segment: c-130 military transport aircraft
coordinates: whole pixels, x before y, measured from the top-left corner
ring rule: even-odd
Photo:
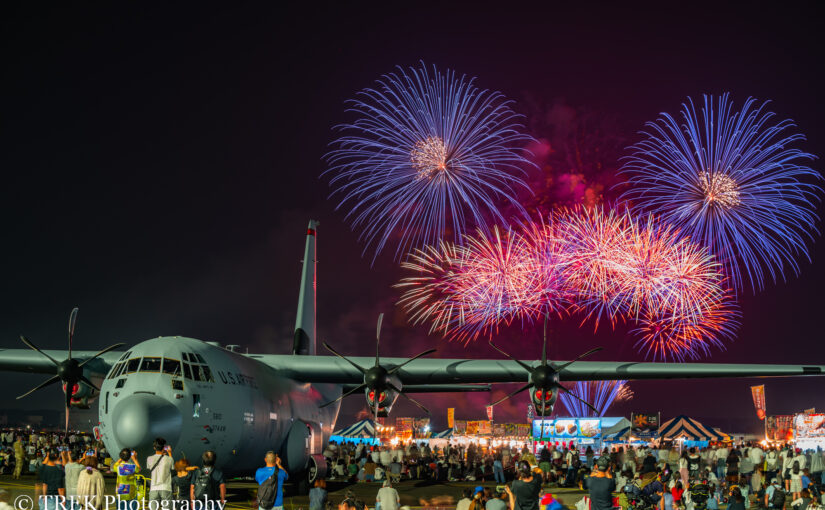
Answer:
[[[21,336],[29,349],[0,349],[0,370],[48,374],[52,377],[23,396],[62,381],[67,408],[87,406],[98,399],[100,437],[110,453],[129,447],[146,457],[155,437],[164,437],[173,448],[194,458],[207,449],[216,451],[218,467],[229,473],[249,473],[260,464],[266,450],[278,451],[288,471],[305,487],[318,476],[324,476],[327,468],[321,453],[335,425],[342,397],[362,391],[375,414],[386,415],[400,394],[422,408],[406,392],[489,391],[489,383],[526,383],[501,401],[527,389],[537,415],[550,415],[563,381],[663,379],[729,377],[814,376],[825,374],[825,366],[747,364],[600,362],[577,361],[595,349],[570,362],[549,362],[544,352],[540,361],[464,359],[418,359],[434,351],[428,350],[411,359],[368,357],[346,358],[324,344],[335,356],[317,356],[315,342],[315,242],[317,222],[310,221],[307,233],[292,355],[239,353],[234,347],[178,336],[146,340],[125,351],[116,351],[125,344],[116,344],[100,352],[71,351],[77,308],[69,318],[69,351],[41,350]]]

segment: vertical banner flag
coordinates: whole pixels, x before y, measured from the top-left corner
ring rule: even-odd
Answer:
[[[766,411],[765,396],[764,385],[757,386],[751,386],[752,396],[757,415],[760,420],[764,420],[766,416]]]
[[[447,424],[448,428],[454,428],[454,416],[455,408],[448,408],[447,413]]]
[[[493,419],[493,406],[491,405],[489,406],[487,406],[486,409],[488,420],[492,421]]]

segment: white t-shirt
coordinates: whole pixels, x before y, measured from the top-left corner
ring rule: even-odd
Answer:
[[[153,454],[147,458],[146,468],[152,470],[149,474],[151,480],[150,491],[171,491],[171,474],[173,466],[173,462],[171,457],[167,455],[161,455]]]
[[[398,508],[399,496],[395,488],[389,487],[382,487],[377,494],[376,501],[381,503],[381,510],[397,510]]]

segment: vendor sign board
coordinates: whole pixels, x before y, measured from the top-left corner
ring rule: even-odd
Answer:
[[[637,438],[644,439],[656,438],[659,434],[660,414],[643,414],[631,413],[631,434]]]
[[[601,420],[597,418],[560,418],[558,419],[537,419],[533,421],[532,434],[532,438],[544,438],[562,440],[567,440],[577,438],[597,438],[601,437]]]
[[[808,439],[825,439],[825,414],[799,414],[795,416],[793,425],[794,435],[797,441]]]
[[[793,439],[793,415],[776,415],[772,416],[768,416],[766,420],[766,435],[769,441],[787,441]]]

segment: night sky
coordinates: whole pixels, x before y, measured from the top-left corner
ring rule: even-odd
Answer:
[[[738,107],[747,96],[773,100],[772,111],[795,120],[809,140],[800,147],[821,157],[825,152],[823,85],[825,7],[821,3],[778,8],[751,3],[734,6],[683,4],[677,12],[645,5],[564,10],[549,1],[533,7],[504,2],[485,10],[476,3],[414,3],[401,9],[346,2],[328,8],[311,2],[304,11],[273,3],[265,8],[204,9],[201,5],[120,5],[82,9],[6,5],[0,18],[3,62],[0,166],[3,172],[0,201],[3,241],[0,253],[0,346],[23,349],[17,337],[22,332],[43,348],[66,349],[65,325],[72,306],[80,306],[75,349],[97,349],[118,341],[132,343],[162,335],[181,335],[248,347],[251,352],[286,353],[291,346],[306,222],[318,218],[318,325],[320,338],[351,354],[370,355],[377,313],[387,313],[382,344],[387,355],[411,355],[436,345],[444,357],[498,357],[483,341],[469,348],[426,335],[426,328],[407,326],[392,285],[402,274],[388,251],[373,265],[331,201],[327,182],[319,178],[335,124],[345,121],[344,101],[394,67],[425,62],[478,77],[479,86],[504,92],[535,126],[542,105],[562,104],[613,119],[614,136],[632,143],[643,124],[663,111],[676,113],[686,96],[731,91]],[[743,327],[725,352],[715,352],[710,362],[825,363],[821,293],[825,282],[825,243],[819,238],[810,250],[812,262],[801,261],[801,275],[742,297]],[[747,388],[757,380],[634,383],[635,400],[614,409],[618,413],[661,411],[664,419],[681,412],[741,431],[760,429]],[[625,328],[579,329],[574,319],[553,326],[552,356],[565,360],[599,344],[606,348],[594,360],[642,360]],[[765,380],[768,414],[792,413],[810,407],[825,410],[825,378]],[[55,387],[19,403],[12,397],[47,377],[2,374],[0,408],[60,406],[59,392]],[[422,397],[442,427],[449,402],[460,402],[457,418],[481,419],[490,395],[467,398]],[[498,343],[529,360],[540,354],[538,331],[504,330]],[[496,411],[497,420],[524,420],[527,396]],[[354,396],[345,403],[339,423],[349,423],[366,404]],[[400,400],[392,414],[413,415],[415,408]]]

